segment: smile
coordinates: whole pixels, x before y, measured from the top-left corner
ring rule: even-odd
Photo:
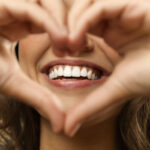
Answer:
[[[48,63],[42,70],[42,73],[44,73],[44,75],[47,81],[53,85],[58,86],[56,87],[71,88],[77,88],[86,87],[93,84],[99,83],[104,81],[109,74],[109,73],[99,66],[90,62],[84,61],[63,60],[62,60],[60,61],[56,61]]]
[[[95,80],[99,79],[102,75],[102,72],[99,71],[95,69],[84,66],[77,66],[61,65],[57,65],[55,66],[51,68],[50,67],[49,74],[49,78],[53,80],[88,80],[86,79],[91,80]]]

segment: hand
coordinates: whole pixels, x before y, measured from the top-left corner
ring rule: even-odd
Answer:
[[[18,0],[13,1],[11,0],[4,0],[6,1],[1,1],[0,9],[1,13],[0,20],[0,34],[11,41],[16,41],[24,37],[29,34],[34,33],[48,32],[51,37],[53,41],[57,41],[57,43],[61,43],[65,40],[66,36],[66,31],[63,29],[65,28],[63,24],[62,24],[65,20],[65,10],[63,10],[63,6],[58,5],[59,6],[55,5],[58,4],[58,0],[54,2],[51,0],[44,0],[46,1],[40,0],[34,0],[35,2],[31,0],[24,1]],[[62,10],[61,15],[56,13],[52,13],[51,13],[53,9],[58,10],[59,10],[61,6],[62,6]],[[51,6],[52,7],[47,7],[47,6]],[[54,14],[54,16],[50,15]],[[56,17],[55,18],[55,19],[52,18]]]
[[[33,1],[38,1],[40,5],[44,7],[47,11],[48,9],[49,14],[51,15],[51,19],[55,22],[57,29],[59,25],[60,29],[61,30],[57,30],[57,34],[55,33],[53,34],[52,32],[52,36],[53,38],[51,40],[53,44],[53,48],[55,53],[57,54],[55,55],[63,56],[67,50],[67,48],[63,46],[68,42],[68,33],[66,25],[67,24],[66,19],[67,21],[67,15],[68,11],[65,5],[65,2],[62,0],[35,0]],[[62,37],[61,39],[60,37],[60,32]],[[63,36],[64,34],[64,38]],[[50,7],[51,6],[53,7]]]
[[[129,42],[144,35],[146,35],[150,33],[149,27],[150,19],[149,10],[150,2],[148,1],[127,1],[129,0],[121,1],[115,0],[111,1],[107,1],[95,0],[94,2],[91,0],[84,1],[79,3],[78,0],[76,0],[76,2],[69,14],[68,24],[69,26],[70,38],[69,45],[71,50],[72,48],[72,51],[76,51],[81,50],[84,45],[85,41],[85,34],[86,32],[90,32],[105,39],[106,42],[112,47],[116,49],[117,49]]]
[[[149,80],[150,74],[150,36],[146,36],[149,32],[148,26],[150,25],[149,14],[148,8],[150,7],[150,3],[140,3],[140,5],[135,4],[131,3],[126,1],[122,3],[118,2],[116,4],[113,0],[113,3],[109,2],[110,3],[101,2],[101,5],[95,5],[95,10],[93,5],[90,12],[91,8],[87,9],[86,14],[87,15],[83,14],[84,17],[81,17],[81,21],[79,18],[79,25],[77,22],[77,30],[73,34],[74,40],[79,42],[85,35],[85,31],[95,24],[94,20],[105,18],[105,17],[113,22],[115,28],[117,29],[118,21],[116,17],[121,15],[120,22],[128,22],[130,19],[130,24],[127,25],[127,27],[124,27],[120,25],[122,27],[119,31],[115,30],[114,34],[122,35],[121,32],[124,33],[124,29],[129,32],[125,37],[132,35],[127,41],[117,40],[118,45],[116,47],[118,52],[122,58],[115,68],[112,74],[99,88],[90,95],[80,104],[68,113],[66,120],[65,127],[65,131],[67,135],[71,136],[75,133],[76,129],[90,117],[98,115],[100,116],[100,121],[107,119],[107,117],[115,112],[116,108],[125,103],[131,99],[140,96],[150,96],[150,84]],[[107,38],[111,32],[110,28],[106,29],[106,36],[104,33],[104,38],[111,43],[112,37]],[[110,48],[103,40],[102,43],[107,51],[108,48]],[[132,15],[132,9],[128,9],[132,6],[134,6],[134,12],[137,12]],[[132,20],[136,21],[136,25],[131,23]],[[143,22],[141,26],[141,18]],[[119,37],[123,39],[123,36],[119,36]],[[138,28],[138,31],[134,30]],[[139,9],[141,14],[139,14]],[[140,16],[144,16],[144,18]],[[130,31],[132,31],[130,35]],[[96,8],[99,7],[100,9]]]
[[[0,37],[0,92],[5,95],[9,96],[28,104],[36,109],[40,114],[51,122],[53,127],[55,131],[59,131],[63,128],[64,122],[64,114],[60,102],[56,99],[55,95],[45,88],[36,83],[27,77],[22,71],[19,66],[14,53],[14,49],[11,42],[6,39],[13,41],[19,40],[32,33],[48,32],[53,40],[60,43],[66,38],[62,29],[63,27],[61,23],[64,19],[63,12],[60,14],[55,13],[55,20],[53,20],[50,11],[52,7],[55,8],[56,13],[57,10],[60,9],[61,5],[56,5],[57,1],[46,0],[44,1],[41,0],[40,3],[35,2],[30,0],[26,1],[16,0],[0,0],[0,35],[4,37]]]

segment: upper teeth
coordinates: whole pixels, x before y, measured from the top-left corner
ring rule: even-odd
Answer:
[[[91,80],[95,80],[98,79],[98,74],[94,69],[87,67],[76,66],[62,65],[59,65],[52,67],[49,72],[49,78],[52,79],[56,79],[58,77],[86,77]]]

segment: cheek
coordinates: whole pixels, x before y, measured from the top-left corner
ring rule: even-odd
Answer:
[[[48,46],[50,41],[49,38],[48,34],[35,34],[37,35],[33,34],[35,35],[30,35],[22,40],[20,41],[19,42],[19,62],[21,66],[21,67],[25,68],[32,65],[35,66],[35,65],[40,58],[43,54],[45,50]]]

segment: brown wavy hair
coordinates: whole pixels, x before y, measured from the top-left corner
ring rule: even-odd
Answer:
[[[40,117],[38,113],[33,109],[26,105],[18,102],[14,100],[0,96],[0,150],[39,150],[40,136]],[[142,97],[131,101],[127,103],[120,114],[118,118],[118,126],[120,130],[119,131],[117,130],[118,135],[117,142],[121,142],[122,150],[150,150],[150,98]]]
[[[40,117],[38,113],[33,109],[26,105],[9,98],[6,98],[1,96],[0,99],[0,150],[38,150],[40,141],[39,139],[40,135]]]

